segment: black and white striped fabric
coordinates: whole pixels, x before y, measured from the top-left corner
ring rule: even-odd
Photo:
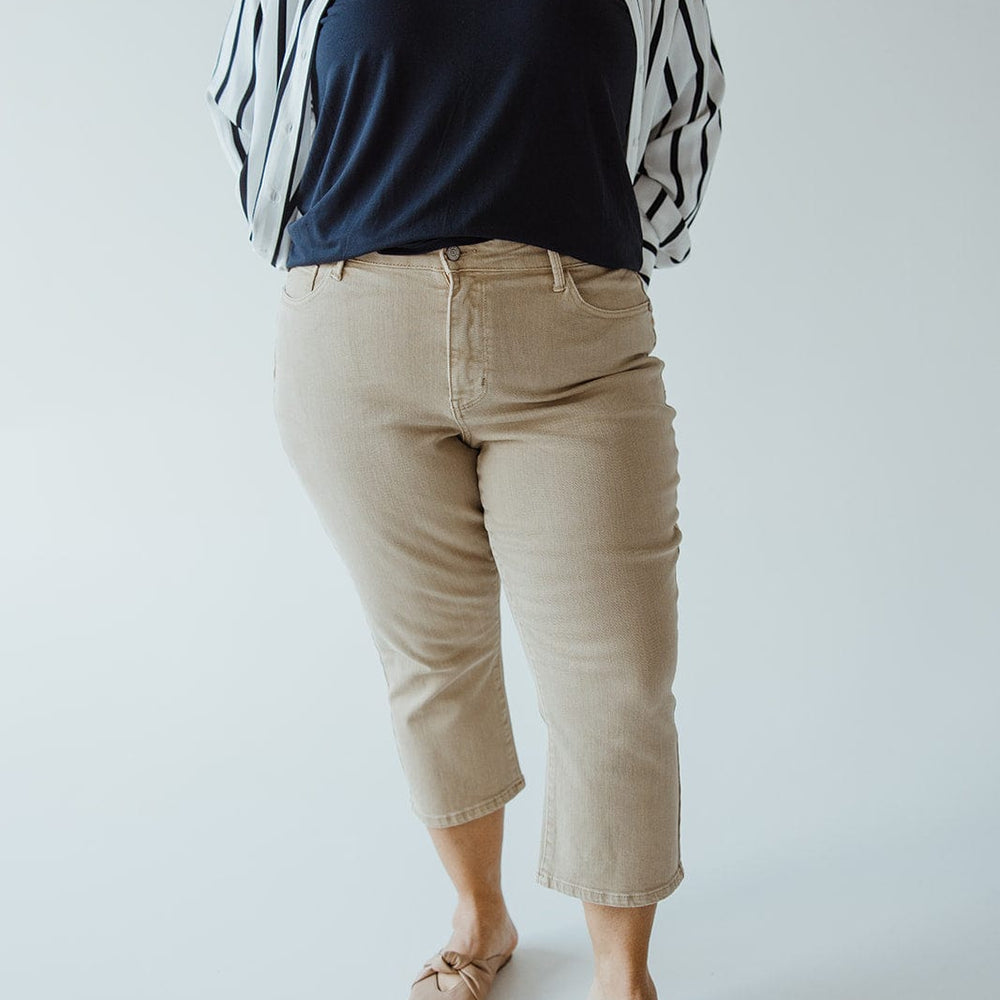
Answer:
[[[294,203],[317,122],[310,98],[311,67],[320,18],[331,0],[235,0],[227,21],[207,90],[208,106],[224,151],[235,173],[238,198],[248,225],[251,247],[273,267],[285,270],[290,246],[287,226],[301,214]],[[705,0],[622,0],[630,10],[637,44],[637,59],[626,155],[640,214],[643,237],[641,278],[648,284],[654,268],[681,264],[691,251],[690,229],[705,193],[721,137],[721,106],[726,81],[712,32]]]

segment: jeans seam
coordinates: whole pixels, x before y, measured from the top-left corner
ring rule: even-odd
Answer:
[[[674,875],[665,883],[651,889],[632,892],[610,892],[575,883],[556,877],[541,866],[535,874],[535,881],[539,884],[585,900],[606,905],[631,906],[640,906],[659,901],[672,893],[685,877],[683,865],[679,863]]]
[[[467,273],[524,272],[551,273],[551,264],[547,263],[543,265],[511,266],[463,266],[456,269],[459,273]],[[367,267],[397,269],[412,269],[432,271],[441,273],[441,268],[436,265],[424,265],[413,263],[394,263],[370,260],[362,260],[355,258],[344,258],[345,264],[354,267]],[[582,268],[590,266],[589,262],[584,261],[577,263],[562,263],[565,270]]]
[[[516,772],[521,773],[513,732],[512,721],[509,711],[508,698],[503,676],[503,668],[502,651],[500,647],[501,629],[498,621],[497,632],[498,668],[492,671],[499,706],[503,725],[505,745],[508,757],[508,761]],[[497,593],[499,601],[499,583]]]
[[[481,400],[489,392],[490,358],[490,341],[488,325],[484,322],[482,326],[483,354],[483,371],[480,383],[480,391],[476,395],[458,405],[464,418],[465,411]],[[485,282],[478,282],[478,291],[480,310],[480,315],[485,316]],[[452,303],[449,302],[449,310]]]
[[[525,777],[520,773],[517,778],[495,794],[471,806],[445,814],[425,814],[414,806],[414,811],[420,820],[426,825],[436,827],[444,827],[458,825],[480,817],[494,811],[511,799],[525,786]]]
[[[554,852],[555,834],[555,742],[551,733],[551,724],[542,693],[542,683],[537,667],[540,662],[525,635],[521,634],[521,640],[528,658],[534,666],[533,672],[536,680],[539,708],[547,732],[546,753],[546,777],[543,798],[542,843],[538,868],[547,868],[551,863],[551,857]],[[507,587],[508,599],[510,604],[510,591]],[[502,578],[498,564],[498,575]]]

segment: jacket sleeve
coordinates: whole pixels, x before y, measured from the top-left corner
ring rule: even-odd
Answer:
[[[257,51],[263,13],[261,0],[236,0],[227,20],[206,94],[209,111],[225,156],[236,176],[237,191],[244,217],[249,220],[247,197],[247,160],[254,113],[254,100],[257,77]]]
[[[680,0],[669,36],[663,43],[663,54],[652,55],[647,93],[655,110],[644,153],[634,185],[643,233],[643,278],[648,283],[654,267],[670,267],[684,262],[691,250],[690,229],[705,193],[721,137],[721,104],[725,87],[723,70],[714,42],[705,0]]]

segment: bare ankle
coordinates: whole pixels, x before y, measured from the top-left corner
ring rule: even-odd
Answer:
[[[488,897],[464,898],[459,901],[453,917],[452,947],[460,951],[470,951],[477,954],[484,951],[494,953],[513,950],[517,942],[517,931],[501,895]]]
[[[657,1000],[656,989],[647,968],[640,969],[626,962],[605,961],[595,967],[595,980],[597,987],[596,993],[598,1000]]]

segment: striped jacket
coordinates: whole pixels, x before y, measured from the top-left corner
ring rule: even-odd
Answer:
[[[286,270],[290,240],[286,228],[302,214],[295,203],[316,121],[310,94],[312,61],[320,18],[329,3],[319,0],[235,0],[223,32],[206,97],[222,148],[235,173],[238,198],[248,224],[251,248],[276,268]],[[691,251],[690,229],[705,192],[721,135],[721,102],[725,88],[723,70],[712,34],[705,0],[624,0],[631,14],[637,42],[636,71],[628,130],[627,161],[640,214],[643,242],[641,276],[648,286],[653,268],[680,265]]]

